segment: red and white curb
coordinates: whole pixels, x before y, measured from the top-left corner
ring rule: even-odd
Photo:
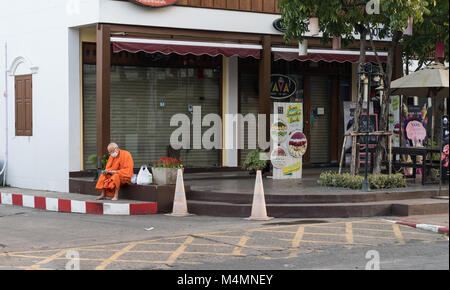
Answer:
[[[396,224],[404,225],[420,229],[428,231],[430,231],[438,233],[449,233],[449,228],[444,226],[435,225],[425,224],[416,223],[399,221],[387,220],[383,220],[385,221]]]
[[[10,193],[0,193],[0,204],[26,207],[56,212],[85,214],[108,215],[142,215],[157,214],[157,203],[139,203],[135,204],[125,203],[107,203],[97,202],[81,201],[64,199],[44,197]]]

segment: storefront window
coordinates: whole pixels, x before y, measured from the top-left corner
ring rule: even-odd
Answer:
[[[173,115],[181,113],[188,115],[192,121],[192,114],[189,109],[194,106],[201,106],[202,117],[211,113],[221,115],[220,88],[220,69],[211,67],[207,68],[181,67],[161,67],[143,66],[113,65],[111,69],[111,87],[110,108],[111,120],[110,127],[111,140],[115,142],[122,148],[132,153],[136,167],[158,160],[169,153],[181,156],[185,167],[211,167],[220,166],[220,150],[191,149],[171,150],[170,141],[170,135],[179,127],[170,127],[170,121]],[[85,168],[96,168],[95,164],[89,163],[89,157],[96,154],[96,65],[86,63],[83,67],[83,75],[84,87],[83,91],[84,143],[84,154]],[[193,143],[192,137],[202,137],[194,135],[191,123],[191,147]]]

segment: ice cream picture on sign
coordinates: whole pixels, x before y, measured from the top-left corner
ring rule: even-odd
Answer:
[[[293,131],[289,140],[289,151],[292,157],[299,158],[305,154],[307,149],[307,141],[306,137],[302,132],[298,131]]]
[[[410,121],[407,126],[406,128],[407,138],[413,141],[414,142],[414,146],[416,146],[416,143],[425,140],[426,136],[426,130],[421,122],[417,121]]]
[[[283,148],[279,147],[276,147],[271,154],[271,161],[273,166],[280,169],[284,167],[286,162],[286,158],[287,156],[286,152]]]
[[[272,139],[278,143],[280,143],[284,141],[287,135],[287,126],[283,121],[279,120],[272,125],[271,130],[271,135]]]

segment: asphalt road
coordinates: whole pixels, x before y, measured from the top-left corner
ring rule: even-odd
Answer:
[[[363,269],[449,269],[449,244],[446,236],[385,222],[380,218],[328,219],[276,219],[264,222],[252,222],[239,218],[223,218],[199,216],[177,218],[164,215],[142,216],[102,216],[58,213],[25,208],[0,205],[0,269],[65,269],[77,259],[75,264],[82,270],[123,269],[227,270]]]

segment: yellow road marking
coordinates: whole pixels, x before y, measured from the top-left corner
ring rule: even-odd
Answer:
[[[290,232],[292,231],[279,231],[267,229],[257,229],[259,230],[255,230],[251,232],[267,232],[280,233],[295,234],[297,233],[294,231]]]
[[[183,254],[196,255],[208,255],[225,256],[245,256],[247,255],[241,254],[228,253],[212,252],[183,252]]]
[[[129,251],[135,246],[139,243],[135,242],[132,242],[134,243],[127,244],[129,245],[118,251],[113,255],[109,258],[103,261],[100,265],[95,268],[97,270],[104,270],[108,265],[112,263],[116,260],[122,255]]]
[[[129,263],[172,264],[183,254],[191,255],[246,256],[242,253],[242,249],[272,249],[289,251],[289,258],[298,256],[300,243],[322,244],[374,246],[373,244],[355,243],[355,238],[395,240],[402,244],[409,240],[435,241],[437,239],[427,239],[421,237],[436,236],[435,234],[408,231],[409,227],[384,222],[360,221],[317,224],[287,225],[251,229],[246,231],[239,230],[197,234],[192,236],[181,236],[160,238],[143,241],[81,247],[79,248],[44,250],[40,251],[26,251],[10,253],[0,253],[0,257],[11,257],[41,260],[32,266],[0,266],[0,268],[35,269],[48,269],[41,266],[56,260],[69,260],[63,255],[70,250],[93,252],[115,252],[112,256],[106,259],[102,258],[80,258],[80,261],[91,261],[102,262],[96,269],[104,269],[109,265],[116,262]],[[290,234],[294,235],[293,239],[278,239],[278,240],[290,242],[290,247],[277,247],[257,245],[247,245],[254,237],[249,235],[253,232],[267,233],[275,238],[280,237],[284,234]],[[157,254],[171,254],[167,261],[137,260],[129,260],[119,259],[124,253]],[[220,243],[194,243],[195,237],[214,237],[230,239],[240,239],[236,245]],[[212,252],[204,251],[200,252],[186,251],[188,245],[202,247],[233,247],[232,253],[224,253],[226,249],[221,249],[220,252]],[[177,245],[176,250],[154,250],[154,247],[148,247],[152,250],[132,250],[135,245]],[[345,237],[346,242],[340,241],[336,242],[315,240],[303,240],[306,235]],[[384,225],[381,229],[359,227],[365,224]],[[363,235],[370,232],[391,233],[387,236],[379,236]],[[337,229],[339,233],[327,233],[327,229]],[[180,262],[180,264],[202,264],[198,262]],[[258,258],[267,259],[272,258],[259,256]],[[316,233],[311,231],[325,231]],[[117,246],[117,250],[110,248]],[[35,256],[40,253],[43,256]],[[407,239],[403,236],[407,234]],[[120,246],[125,247],[120,250]],[[386,227],[390,225],[391,229]],[[239,232],[243,234],[238,236]]]
[[[400,228],[398,224],[392,224],[392,227],[395,235],[400,245],[401,244],[405,244]]]
[[[334,242],[324,241],[319,241],[305,240],[303,239],[299,242],[304,243],[309,243],[326,244],[330,244],[334,245],[335,244],[344,245],[348,245],[348,243],[346,242],[338,242],[332,241]],[[352,244],[354,245],[371,246],[375,246],[374,244],[356,243]],[[291,242],[293,240],[285,239],[280,239],[278,240],[285,241]]]
[[[238,244],[234,249],[232,253],[232,255],[241,255],[241,252],[243,248],[246,244],[250,237],[245,235],[244,237],[243,235],[238,243]]]
[[[193,246],[203,246],[208,247],[206,246],[221,247],[231,247],[234,245],[226,244],[219,244],[221,243],[215,244],[207,244],[195,243],[190,244]]]
[[[189,244],[191,244],[194,240],[194,238],[192,237],[187,237],[187,238],[181,245],[178,249],[174,251],[170,257],[169,257],[165,263],[169,265],[171,265],[177,260],[180,255],[182,255],[185,250]]]
[[[196,235],[200,237],[206,237],[204,236],[209,237],[224,238],[233,238],[237,239],[242,237],[240,236],[229,236],[215,235],[204,234],[200,235]]]
[[[34,270],[40,269],[40,266],[45,264],[49,263],[58,258],[62,255],[68,252],[70,250],[61,250],[55,254],[49,257],[48,257],[41,261],[25,269]],[[43,258],[42,256],[41,258]]]
[[[298,227],[297,231],[292,241],[292,248],[290,255],[287,257],[290,258],[297,257],[298,255],[299,249],[298,249],[299,247],[304,234],[304,227],[300,226],[301,227]]]
[[[347,222],[346,225],[346,235],[347,243],[352,244],[354,244],[354,239],[353,235],[352,224],[351,222]]]

